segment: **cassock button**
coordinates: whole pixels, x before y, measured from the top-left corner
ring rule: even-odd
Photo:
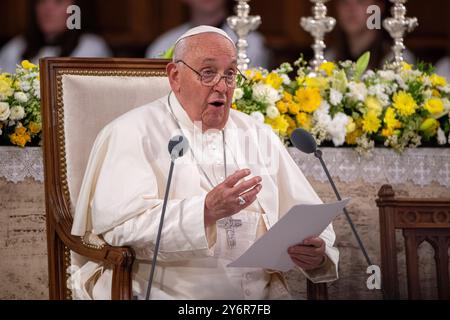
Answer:
[[[245,290],[245,295],[248,296],[252,295],[251,294],[251,291],[248,289]]]
[[[250,273],[247,273],[246,275],[246,279],[248,280],[252,280],[250,279],[252,278]]]

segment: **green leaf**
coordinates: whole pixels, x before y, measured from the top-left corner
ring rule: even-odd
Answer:
[[[367,51],[357,60],[356,65],[354,76],[354,80],[357,81],[358,81],[367,68],[370,60],[370,53],[371,52]]]
[[[332,88],[344,94],[346,91],[348,87],[348,82],[347,77],[344,70],[340,70],[332,79]]]
[[[174,51],[175,46],[172,46],[164,52],[161,56],[161,58],[166,59],[172,59]]]

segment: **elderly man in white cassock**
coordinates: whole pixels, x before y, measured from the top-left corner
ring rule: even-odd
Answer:
[[[167,150],[168,141],[177,134],[182,134],[190,141],[190,149],[185,156],[176,160],[150,299],[289,299],[290,295],[282,273],[271,270],[248,268],[232,268],[226,266],[244,252],[285,213],[294,205],[322,203],[273,130],[243,113],[231,109],[232,99],[238,73],[236,47],[226,33],[214,27],[201,26],[190,30],[177,40],[173,60],[166,68],[172,90],[169,95],[124,114],[106,126],[99,134],[92,150],[77,204],[72,233],[81,236],[88,232],[101,236],[109,244],[115,246],[132,246],[136,254],[133,272],[133,293],[138,299],[145,297],[171,157]],[[314,282],[327,282],[337,279],[338,251],[333,245],[335,236],[331,223],[320,235],[314,235],[287,250],[298,271]],[[81,281],[96,281],[90,284],[83,283],[78,293],[81,298],[110,299],[112,271],[90,261],[80,269]]]

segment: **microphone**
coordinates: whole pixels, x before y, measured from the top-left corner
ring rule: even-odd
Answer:
[[[178,135],[170,138],[168,145],[168,149],[171,159],[170,167],[167,182],[165,193],[159,225],[155,246],[153,259],[152,264],[151,272],[149,278],[146,296],[146,300],[149,300],[157,260],[157,256],[159,251],[159,247],[163,224],[164,222],[164,218],[168,200],[168,196],[170,188],[175,161],[178,158],[184,156],[187,152],[189,148],[189,143],[186,137],[182,135]]]
[[[305,130],[300,128],[297,128],[292,132],[291,137],[291,141],[296,148],[305,153],[309,154],[314,153],[314,156],[318,158],[324,170],[331,185],[338,200],[340,201],[341,197],[337,189],[324,161],[322,157],[322,150],[317,149],[317,145],[315,140],[311,134]],[[360,238],[351,218],[348,213],[345,206],[343,210],[348,221],[355,236],[359,246],[363,253],[369,267],[373,265]]]

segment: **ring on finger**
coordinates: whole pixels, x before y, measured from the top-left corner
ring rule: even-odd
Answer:
[[[239,205],[245,205],[246,203],[246,199],[245,201],[244,197],[240,196],[239,195],[238,200]]]

